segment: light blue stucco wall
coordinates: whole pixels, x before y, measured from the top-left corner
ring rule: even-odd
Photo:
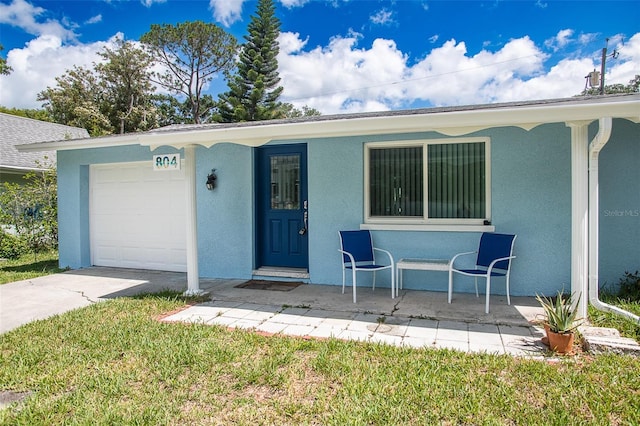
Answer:
[[[571,152],[570,129],[563,124],[538,126],[530,131],[510,127],[487,130],[469,136],[489,137],[491,141],[492,205],[492,222],[497,232],[517,233],[511,286],[511,295],[553,294],[558,289],[570,287],[571,241]],[[208,278],[250,278],[254,267],[254,198],[253,149],[231,144],[220,144],[208,149],[199,146],[196,151],[196,163],[199,267],[200,276]],[[340,285],[342,278],[340,264],[338,230],[358,229],[363,220],[364,178],[364,143],[374,141],[437,138],[444,137],[436,132],[388,136],[337,138],[287,141],[287,143],[308,143],[309,227],[309,261],[310,283]],[[601,157],[601,276],[606,280],[617,280],[624,269],[638,268],[639,220],[636,216],[603,217],[603,210],[640,210],[638,159],[640,155],[639,126],[623,120],[615,120],[613,134]],[[143,147],[123,147],[60,152],[58,158],[60,217],[60,264],[74,268],[90,265],[88,219],[88,164],[149,160],[153,153]],[[375,244],[391,251],[397,261],[402,257],[431,257],[448,258],[459,252],[474,250],[481,234],[474,232],[423,232],[373,231]],[[446,291],[447,273],[406,271],[404,283],[406,288]],[[215,167],[219,184],[215,191],[205,190],[206,175]],[[456,291],[473,291],[473,280],[456,277]],[[497,280],[491,292],[504,293],[504,280]],[[381,287],[388,286],[386,274],[380,273],[378,282]],[[369,277],[362,275],[361,282],[365,285]]]
[[[601,152],[599,161],[600,199],[599,211],[600,241],[599,274],[601,287],[616,287],[625,270],[632,273],[640,270],[640,125],[624,120],[615,120],[610,140]],[[598,130],[594,128],[592,133]]]
[[[249,147],[230,144],[220,144],[207,149],[201,147],[196,150],[197,164],[197,194],[198,252],[200,276],[220,278],[251,278],[254,257],[253,246],[254,237],[253,214],[253,150]],[[204,184],[211,169],[216,169],[217,187],[212,191],[207,190]]]

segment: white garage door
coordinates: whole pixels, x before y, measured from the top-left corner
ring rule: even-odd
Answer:
[[[90,220],[92,265],[186,272],[186,227],[185,223],[186,207],[184,170],[174,171],[153,171],[151,161],[140,163],[124,163],[100,165],[91,165],[90,170]]]

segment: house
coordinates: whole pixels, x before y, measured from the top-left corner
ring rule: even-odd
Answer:
[[[341,285],[338,230],[370,229],[377,245],[390,251],[396,260],[405,257],[449,258],[458,253],[475,249],[482,231],[518,234],[511,277],[511,295],[553,294],[560,289],[585,293],[590,283],[615,283],[625,270],[636,270],[640,264],[640,94],[634,94],[325,116],[248,123],[181,125],[135,134],[22,145],[20,151],[56,150],[58,154],[60,265],[78,269],[92,265],[186,271],[189,292],[199,292],[199,277],[248,279],[254,276],[298,277],[315,284]],[[447,277],[441,272],[407,271],[403,288],[447,291]],[[455,291],[474,291],[473,282],[460,281]],[[504,286],[496,282],[491,291],[504,293]],[[389,285],[381,273],[378,286]],[[581,310],[586,313],[586,296],[581,299]],[[205,183],[216,183],[211,191]]]
[[[50,141],[58,141],[64,139],[88,138],[89,134],[85,129],[46,122],[4,113],[0,113],[0,184],[5,182],[24,183],[23,177],[30,171],[39,172],[48,166],[56,163],[56,150],[37,152],[20,152],[14,147],[20,144]]]

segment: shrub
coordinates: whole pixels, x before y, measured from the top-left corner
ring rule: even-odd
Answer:
[[[0,233],[0,258],[15,259],[29,251],[27,244],[20,238],[14,235],[8,233],[2,230]]]
[[[622,277],[619,282],[619,290],[618,297],[632,302],[636,301],[640,301],[640,272],[636,270],[634,274],[626,271]]]
[[[41,173],[30,172],[24,177],[25,181],[22,185],[6,182],[0,190],[0,224],[10,226],[21,240],[26,242],[31,250],[35,251],[57,248],[58,235],[57,214],[57,188],[56,169],[50,164],[37,164],[38,167],[44,169]]]

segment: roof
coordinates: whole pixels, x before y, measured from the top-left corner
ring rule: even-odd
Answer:
[[[173,125],[145,132],[107,136],[89,139],[28,145],[20,148],[26,151],[48,149],[78,149],[130,145],[148,146],[152,149],[162,146],[172,146],[178,148],[193,145],[211,146],[218,143],[233,143],[251,146],[259,146],[274,140],[309,139],[313,138],[434,131],[453,136],[465,134],[492,127],[515,126],[528,130],[545,123],[586,121],[591,122],[604,117],[623,118],[640,123],[640,94],[616,95],[566,98],[560,99],[432,108],[304,117],[292,119],[260,121],[255,122]]]
[[[38,162],[43,163],[45,156],[50,163],[56,163],[56,150],[36,152],[19,152],[15,146],[22,144],[31,144],[69,139],[88,138],[89,134],[86,129],[46,122],[4,113],[0,113],[0,168],[5,172],[13,170],[17,172],[40,169]]]

